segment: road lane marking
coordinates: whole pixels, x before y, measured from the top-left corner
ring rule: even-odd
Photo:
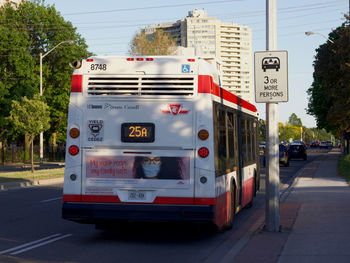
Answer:
[[[56,235],[47,236],[49,237],[42,238],[38,240],[23,244],[24,245],[17,246],[6,250],[0,251],[0,255],[3,254],[17,250],[31,245],[36,244],[49,239],[59,236],[63,235],[61,234],[54,234]]]
[[[45,200],[40,201],[40,203],[50,202],[51,201],[62,200],[62,196],[58,197]]]
[[[43,246],[59,240],[66,238],[70,236],[72,236],[72,234],[65,234],[67,235],[57,237],[46,241],[29,247],[25,248],[15,252],[11,253],[11,255],[15,255],[25,252],[29,250],[35,249],[35,248]]]

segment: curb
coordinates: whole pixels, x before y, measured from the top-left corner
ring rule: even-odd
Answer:
[[[42,186],[56,184],[63,183],[64,178],[63,177],[59,177],[59,178],[46,179],[30,181],[24,181],[14,182],[4,183],[0,184],[0,191],[5,191],[23,188],[26,188],[36,186]]]

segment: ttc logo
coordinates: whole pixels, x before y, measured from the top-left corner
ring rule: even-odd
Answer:
[[[161,109],[161,111],[162,113],[176,115],[181,114],[185,114],[189,113],[190,110],[186,109],[183,108],[182,104],[168,104],[167,108],[165,109]]]

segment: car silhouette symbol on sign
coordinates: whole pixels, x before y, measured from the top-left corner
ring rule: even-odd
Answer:
[[[262,68],[265,73],[267,69],[276,69],[277,72],[280,68],[280,59],[277,57],[264,57],[262,61]]]

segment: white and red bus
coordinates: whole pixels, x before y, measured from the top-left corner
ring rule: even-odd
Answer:
[[[64,219],[85,223],[97,224],[118,221],[178,221],[211,222],[221,228],[232,226],[234,216],[241,208],[251,205],[256,192],[259,187],[259,177],[257,133],[257,108],[220,87],[220,76],[215,66],[198,57],[192,58],[173,56],[135,57],[95,56],[77,62],[73,73],[69,107],[66,164],[64,180],[62,215]]]

